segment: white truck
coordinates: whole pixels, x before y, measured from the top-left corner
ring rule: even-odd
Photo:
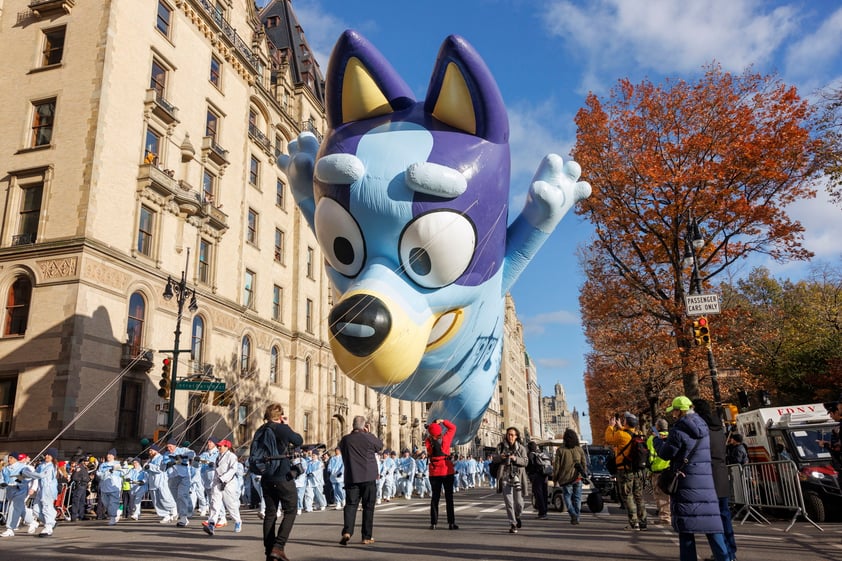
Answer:
[[[736,418],[736,431],[743,435],[750,462],[762,462],[791,459],[798,468],[808,516],[818,522],[824,521],[827,511],[838,507],[842,502],[842,496],[836,471],[832,465],[830,452],[819,445],[817,441],[831,441],[831,431],[839,425],[830,419],[822,403],[763,408],[739,413]]]

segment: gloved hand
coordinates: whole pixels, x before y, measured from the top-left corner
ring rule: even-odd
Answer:
[[[175,464],[175,462],[171,461],[170,461],[166,463],[166,468],[168,469],[172,468]]]

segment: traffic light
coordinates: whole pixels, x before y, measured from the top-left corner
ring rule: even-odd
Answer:
[[[165,399],[169,399],[171,387],[170,388],[171,380],[171,359],[167,357],[163,359],[161,375],[161,379],[159,382],[158,396]]]
[[[693,321],[693,330],[695,343],[700,346],[710,344],[711,339],[709,325],[707,318],[702,316]]]

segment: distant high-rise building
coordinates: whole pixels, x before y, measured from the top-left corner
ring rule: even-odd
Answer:
[[[544,433],[547,438],[560,438],[566,429],[571,428],[577,432],[581,437],[579,414],[575,407],[571,412],[568,408],[564,388],[560,383],[556,383],[554,387],[554,394],[551,396],[546,396],[542,397],[542,409],[544,428]]]

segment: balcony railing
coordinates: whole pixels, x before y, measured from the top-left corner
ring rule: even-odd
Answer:
[[[257,144],[261,146],[267,154],[271,153],[271,142],[266,136],[257,126],[253,124],[249,124],[249,135]]]
[[[35,243],[37,234],[33,232],[16,235],[12,237],[12,246],[30,245]]]
[[[55,12],[62,12],[66,14],[70,14],[71,10],[75,5],[76,0],[31,0],[28,6],[35,16],[38,17],[49,15]]]
[[[163,95],[156,89],[152,88],[147,90],[145,102],[147,109],[151,109],[152,113],[168,125],[179,122],[178,117],[178,108],[165,99]]]
[[[142,192],[150,190],[176,203],[180,211],[189,217],[205,218],[210,226],[221,231],[227,230],[227,215],[206,200],[200,192],[187,182],[183,180],[176,179],[173,170],[162,170],[153,164],[144,163],[139,166],[138,184],[137,191]]]
[[[229,165],[228,152],[217,144],[213,137],[206,136],[203,137],[202,148],[204,154],[218,165]]]
[[[300,129],[303,133],[305,131],[313,133],[320,142],[321,142],[323,138],[321,133],[315,126],[314,122],[310,121],[303,121],[300,125]]]
[[[135,343],[124,343],[122,349],[120,363],[121,368],[131,367],[131,370],[147,372],[153,367],[153,354],[152,350],[144,348]]]
[[[237,32],[209,0],[198,0],[198,4],[202,6],[219,29],[245,61],[258,73],[262,73],[262,65],[260,59],[252,50],[244,40],[239,36]]]

